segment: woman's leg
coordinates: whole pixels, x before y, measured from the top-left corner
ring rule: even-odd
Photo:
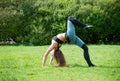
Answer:
[[[69,19],[68,20],[72,22],[73,24],[83,28],[86,29],[94,26],[90,25],[88,25],[79,21],[73,17],[71,16],[67,18]]]
[[[67,36],[68,36],[71,43],[74,43],[75,41],[76,36],[75,29],[74,25],[81,26],[79,27],[88,28],[93,26],[91,25],[87,25],[81,22],[74,18],[70,16],[69,18],[68,16],[67,27]]]
[[[76,37],[74,25],[70,20],[70,18],[68,18],[67,27],[67,35],[69,38],[70,42],[75,44],[82,48],[84,51],[84,57],[89,66],[94,66],[91,61],[89,56],[88,49],[88,48],[84,42],[77,36]],[[83,23],[83,25],[84,25],[84,24]]]
[[[69,18],[68,17],[67,28],[67,36],[69,37],[70,43],[76,44],[80,44],[79,45],[81,48],[83,44],[85,44],[80,38],[76,36],[74,24],[71,22]]]
[[[84,52],[84,57],[89,67],[90,67],[94,66],[91,61],[90,58],[88,50],[88,47],[86,45],[80,38],[76,36],[76,39],[75,44],[82,48]]]
[[[72,22],[68,20],[67,23],[67,36],[69,37],[70,43],[74,43],[76,34],[75,35],[75,30],[74,26]]]
[[[92,62],[91,62],[88,50],[88,47],[84,44],[82,47],[82,48],[84,51],[84,57],[89,67],[92,67],[96,65],[92,64]]]

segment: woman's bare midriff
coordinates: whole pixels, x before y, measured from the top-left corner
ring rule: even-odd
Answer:
[[[62,34],[58,34],[57,36],[61,41],[65,42],[66,40],[65,33],[60,33]]]
[[[57,36],[61,41],[65,42],[66,40],[65,33],[60,33],[62,34],[58,34]],[[60,44],[54,40],[51,41],[52,44],[55,48],[56,49],[62,45]]]

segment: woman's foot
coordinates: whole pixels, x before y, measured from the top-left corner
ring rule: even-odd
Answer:
[[[93,27],[93,25],[87,25],[83,28],[86,29]]]
[[[95,67],[97,65],[91,64],[90,63],[89,67]]]

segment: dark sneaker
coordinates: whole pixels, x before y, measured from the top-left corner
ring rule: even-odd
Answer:
[[[93,25],[87,25],[83,28],[86,29],[93,27]]]
[[[90,67],[95,67],[97,65],[92,64],[90,65],[88,66]]]

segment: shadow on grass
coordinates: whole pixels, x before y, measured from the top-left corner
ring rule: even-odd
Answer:
[[[120,68],[120,66],[113,66],[101,65],[97,65],[94,67],[101,68]],[[88,68],[90,67],[86,65],[86,66],[78,64],[69,64],[70,67],[80,67],[84,68]]]
[[[110,66],[104,65],[100,65],[96,67],[105,68],[120,68],[120,66]]]
[[[79,67],[88,68],[87,64],[86,66],[85,66],[77,64],[69,64],[69,67]]]

